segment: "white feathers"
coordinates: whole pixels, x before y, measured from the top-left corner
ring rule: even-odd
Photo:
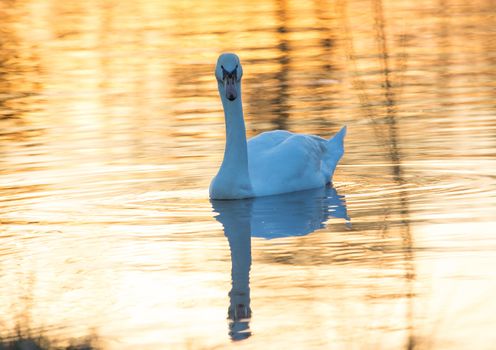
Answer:
[[[218,173],[210,185],[210,198],[215,199],[236,199],[271,195],[292,192],[321,187],[330,182],[337,164],[344,152],[343,142],[346,131],[346,127],[329,140],[313,135],[296,134],[286,131],[277,130],[263,133],[247,141],[242,108],[240,78],[234,82],[232,78],[226,86],[226,79],[220,80],[221,72],[229,68],[234,72],[241,69],[241,65],[237,56],[233,54],[222,54],[217,61],[216,74],[218,79],[219,93],[223,104],[226,124],[226,147],[223,161]]]

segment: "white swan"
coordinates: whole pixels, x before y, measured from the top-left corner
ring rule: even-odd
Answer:
[[[328,140],[318,136],[298,134],[279,130],[263,133],[247,141],[241,99],[241,80],[243,72],[238,56],[231,53],[224,53],[218,59],[215,72],[218,83],[218,87],[224,110],[226,127],[226,144],[223,162],[217,174],[213,179],[210,185],[209,191],[211,199],[238,199],[271,195],[297,191],[321,187],[330,182],[336,166],[344,151],[343,146],[343,140],[346,133],[346,127],[342,128],[334,137]]]

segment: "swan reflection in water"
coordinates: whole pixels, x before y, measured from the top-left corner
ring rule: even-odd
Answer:
[[[339,195],[333,187],[329,185],[322,188],[279,195],[238,200],[211,200],[214,211],[219,214],[214,217],[224,226],[224,232],[229,242],[232,266],[232,287],[229,293],[230,305],[228,310],[229,334],[232,340],[242,340],[251,336],[249,322],[251,317],[249,275],[252,260],[251,255],[251,237],[259,237],[267,239],[271,239],[294,236],[302,236],[324,227],[327,220],[331,217],[345,219],[349,224],[344,197]]]

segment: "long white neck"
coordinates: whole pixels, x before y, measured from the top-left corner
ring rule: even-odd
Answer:
[[[233,101],[229,101],[219,87],[219,90],[224,110],[226,131],[226,145],[222,164],[216,177],[216,181],[218,186],[214,186],[217,191],[215,198],[244,198],[252,196],[253,193],[249,175],[248,164],[248,156],[245,123],[244,123],[240,88],[238,84],[238,97]]]
[[[237,172],[248,174],[248,160],[247,147],[246,132],[242,108],[241,95],[233,101],[229,101],[222,93],[221,97],[224,110],[226,131],[226,144],[223,162],[221,168],[232,168],[237,170]]]

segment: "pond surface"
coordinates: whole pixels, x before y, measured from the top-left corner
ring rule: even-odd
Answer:
[[[493,349],[496,342],[496,85],[496,7],[491,0],[371,1],[113,1],[11,0],[0,4],[0,339],[16,332],[40,333],[58,345],[90,336],[103,349],[242,349]],[[346,151],[329,188],[269,198],[231,202],[209,202],[207,189],[223,158],[224,120],[213,71],[218,54],[227,51],[237,52],[244,67],[243,98],[248,136],[278,128],[328,137],[347,124]]]

